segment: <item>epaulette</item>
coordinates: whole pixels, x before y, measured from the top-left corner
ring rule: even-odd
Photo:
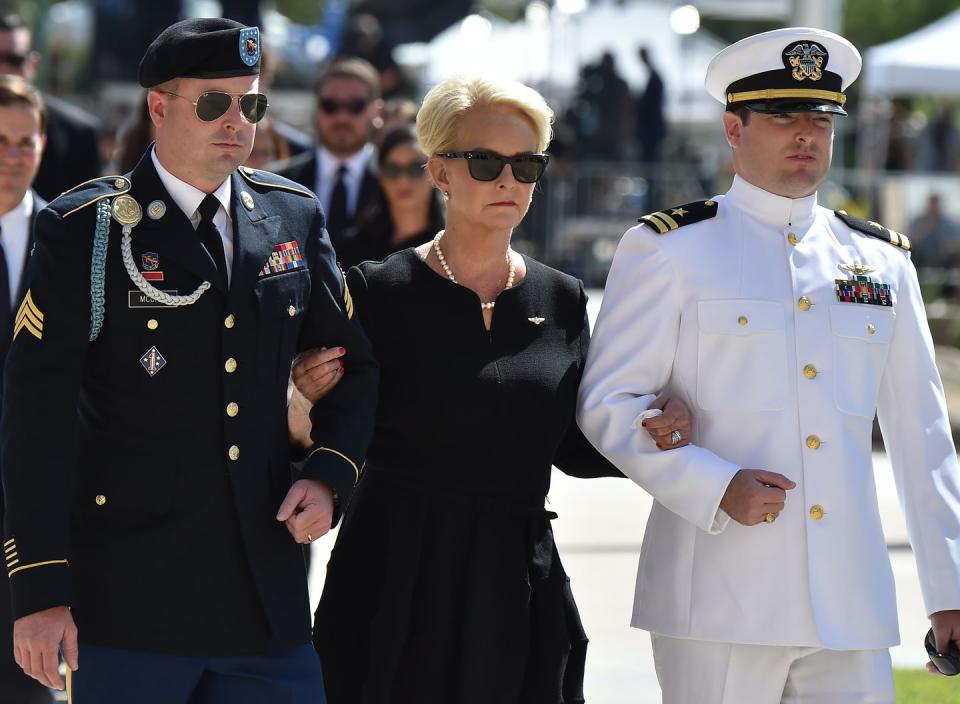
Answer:
[[[129,179],[123,176],[116,175],[96,178],[82,183],[66,191],[49,203],[48,207],[59,213],[61,217],[65,218],[90,205],[104,199],[124,194],[130,191],[131,183]]]
[[[716,200],[709,199],[689,203],[676,207],[642,216],[638,221],[642,224],[646,224],[659,234],[664,234],[680,227],[712,218],[717,214],[718,204]]]
[[[299,184],[291,180],[271,172],[249,167],[241,166],[239,169],[240,174],[250,183],[260,186],[279,189],[295,193],[312,198],[314,194]]]
[[[911,244],[908,237],[895,231],[888,229],[876,222],[866,220],[852,216],[842,210],[837,210],[833,213],[848,226],[853,229],[878,239],[885,241],[906,251],[911,251]]]

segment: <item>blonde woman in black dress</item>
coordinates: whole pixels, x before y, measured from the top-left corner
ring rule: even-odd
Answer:
[[[576,394],[589,340],[585,295],[581,282],[511,250],[509,236],[527,212],[536,182],[546,166],[552,113],[538,93],[519,84],[473,78],[445,81],[427,94],[416,124],[431,178],[447,200],[448,224],[431,242],[352,269],[346,275],[355,307],[382,368],[377,425],[360,483],[346,514],[332,555],[315,625],[315,644],[320,652],[330,704],[569,704],[581,701],[586,639],[549,524],[555,515],[543,509],[552,465],[579,477],[620,475],[584,439],[574,421]],[[690,433],[687,410],[672,400],[647,430],[665,444],[677,429],[685,445]]]

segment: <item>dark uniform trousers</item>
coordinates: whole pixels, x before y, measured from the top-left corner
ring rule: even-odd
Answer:
[[[70,605],[79,629],[81,663],[86,645],[148,653],[202,657],[251,656],[293,651],[310,640],[308,596],[301,551],[276,513],[290,485],[290,453],[286,422],[286,389],[293,355],[309,347],[338,345],[347,348],[345,377],[312,412],[314,448],[300,476],[325,481],[346,503],[358,476],[375,414],[377,370],[366,338],[352,316],[352,303],[323,227],[323,216],[316,198],[299,186],[268,172],[242,169],[232,175],[234,251],[230,290],[216,283],[191,305],[165,307],[134,286],[121,257],[121,225],[111,220],[106,258],[104,322],[98,337],[90,343],[93,243],[98,209],[127,194],[140,204],[144,216],[132,231],[132,265],[150,273],[153,285],[173,295],[190,295],[203,280],[217,282],[214,266],[189,220],[164,189],[148,154],[128,177],[99,178],[61,196],[37,217],[35,249],[28,268],[28,293],[19,312],[8,360],[0,437],[7,507],[4,548],[15,618],[58,605]]]

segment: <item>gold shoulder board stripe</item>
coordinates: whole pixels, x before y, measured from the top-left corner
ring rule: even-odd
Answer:
[[[309,197],[314,197],[313,193],[307,190],[284,184],[279,184],[262,180],[256,177],[260,174],[257,170],[247,167],[241,167],[239,170],[242,176],[253,183],[271,188],[281,189]],[[263,171],[263,173],[267,173],[273,175],[277,175],[270,172]]]
[[[5,547],[10,545],[14,543],[15,542],[15,538],[11,538],[4,542],[4,545]]]
[[[647,215],[640,218],[640,221],[651,226],[654,229],[660,234],[664,234],[670,230],[664,223],[650,215]]]
[[[334,449],[325,447],[317,447],[308,455],[307,460],[314,454],[321,451],[330,452],[338,456],[348,463],[353,469],[355,473],[355,483],[359,478],[359,470],[355,462],[354,462],[344,454]]]
[[[664,221],[668,225],[671,230],[676,229],[680,227],[676,220],[675,220],[664,212],[660,211],[653,214],[653,216]]]
[[[8,572],[8,577],[11,577],[18,572],[38,567],[61,564],[70,566],[68,560],[64,559],[52,560],[22,565]]]
[[[44,315],[39,309],[33,301],[31,291],[28,290],[15,317],[15,322],[13,335],[14,340],[24,328],[38,340],[42,340],[43,324]]]

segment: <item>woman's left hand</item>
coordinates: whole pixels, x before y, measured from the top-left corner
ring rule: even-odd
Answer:
[[[691,423],[691,415],[686,405],[679,398],[663,396],[655,400],[649,407],[663,410],[663,415],[645,419],[642,424],[661,450],[671,450],[690,444],[692,428]],[[679,433],[679,440],[675,437],[674,432]]]

